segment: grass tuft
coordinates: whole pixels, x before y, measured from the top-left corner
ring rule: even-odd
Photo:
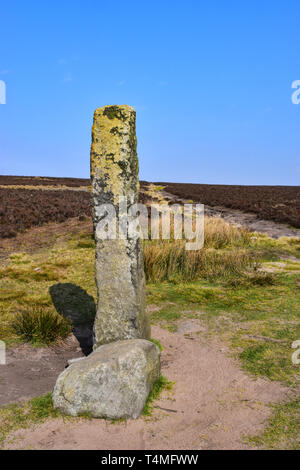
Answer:
[[[204,248],[212,248],[219,249],[229,247],[249,247],[251,244],[252,233],[248,231],[242,227],[237,227],[225,221],[221,218],[217,217],[205,217],[204,232]]]
[[[143,412],[143,416],[151,416],[153,409],[153,402],[159,398],[163,390],[168,390],[168,391],[172,390],[174,383],[167,380],[167,378],[162,375],[161,375],[159,379],[155,382],[149,395],[146,402]]]
[[[268,286],[275,285],[278,281],[275,275],[271,273],[261,272],[254,272],[252,273],[245,273],[241,276],[232,278],[227,281],[226,285],[230,287],[247,287],[264,286]]]
[[[216,278],[229,279],[243,275],[246,270],[254,270],[255,266],[255,260],[251,252],[241,248],[236,248],[233,250],[220,250],[213,248],[191,251],[185,250],[185,243],[182,239],[177,241],[154,241],[146,242],[144,248],[145,273],[147,281],[153,282],[172,281],[192,281],[198,279],[203,279],[212,280]]]
[[[92,240],[80,240],[77,245],[77,248],[85,248],[89,249],[90,248],[94,248],[95,246],[95,242]]]
[[[71,331],[71,324],[69,319],[65,318],[51,310],[47,310],[36,307],[29,310],[25,310],[16,314],[16,315],[12,323],[13,328],[16,334],[22,338],[22,340],[29,342],[35,345],[50,344],[58,339],[67,337]]]
[[[157,345],[161,352],[162,351],[164,350],[164,349],[162,345],[157,339],[151,338],[150,337],[150,341]]]
[[[287,403],[273,405],[273,412],[266,428],[259,435],[251,437],[247,439],[252,445],[266,449],[273,449],[278,450],[282,449],[287,450],[300,450],[300,399],[299,397]]]

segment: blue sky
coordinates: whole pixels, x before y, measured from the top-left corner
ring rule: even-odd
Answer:
[[[0,174],[88,177],[91,124],[94,108],[108,104],[128,104],[136,107],[140,178],[152,181],[168,181],[223,184],[265,184],[298,185],[300,178],[300,105],[291,104],[292,82],[300,79],[299,28],[300,6],[296,3],[277,1],[175,1],[105,1],[100,0],[22,1],[1,2],[0,57],[0,80],[6,81],[7,103],[0,106]]]

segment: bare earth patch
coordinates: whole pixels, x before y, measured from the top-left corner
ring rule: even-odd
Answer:
[[[172,392],[164,392],[160,400],[155,403],[153,414],[150,418],[143,417],[123,423],[111,423],[105,420],[87,419],[59,419],[49,420],[31,429],[15,432],[6,443],[6,449],[94,449],[98,450],[135,449],[243,449],[250,448],[243,436],[256,434],[263,429],[266,420],[270,414],[268,404],[284,400],[287,396],[289,390],[278,383],[262,379],[254,379],[244,373],[233,359],[229,357],[225,346],[216,341],[208,343],[197,332],[197,326],[193,320],[190,330],[188,324],[182,325],[175,334],[158,327],[152,327],[152,337],[160,341],[164,348],[162,355],[162,374],[175,383]]]
[[[83,356],[78,340],[72,334],[66,340],[52,347],[38,348],[28,345],[21,345],[12,349],[8,349],[6,356],[6,365],[0,365],[0,407],[13,402],[28,400],[31,398],[45,394],[52,390],[58,375],[65,367],[68,359]]]

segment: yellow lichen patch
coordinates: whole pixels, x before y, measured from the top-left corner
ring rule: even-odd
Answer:
[[[94,121],[92,131],[91,160],[91,177],[104,182],[103,191],[109,193],[113,194],[114,202],[118,202],[119,195],[124,195],[126,188],[126,179],[122,177],[122,172],[130,169],[129,175],[137,178],[137,174],[130,175],[132,167],[130,164],[132,159],[137,159],[136,152],[135,121],[135,110],[126,104],[121,106],[108,106],[97,109],[94,114]]]

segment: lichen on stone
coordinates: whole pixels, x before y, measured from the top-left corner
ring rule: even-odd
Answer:
[[[150,338],[150,327],[145,308],[145,282],[143,266],[143,255],[141,243],[129,238],[125,240],[98,240],[96,231],[96,280],[98,291],[98,302],[97,313],[94,328],[96,344],[102,344],[120,339],[141,338]],[[139,186],[138,176],[139,164],[138,166],[136,131],[136,113],[132,107],[125,105],[120,106],[114,105],[96,109],[93,122],[91,156],[92,202],[95,228],[98,221],[96,208],[102,204],[112,203],[118,216],[118,205],[120,197],[128,196],[128,203],[137,203]]]

